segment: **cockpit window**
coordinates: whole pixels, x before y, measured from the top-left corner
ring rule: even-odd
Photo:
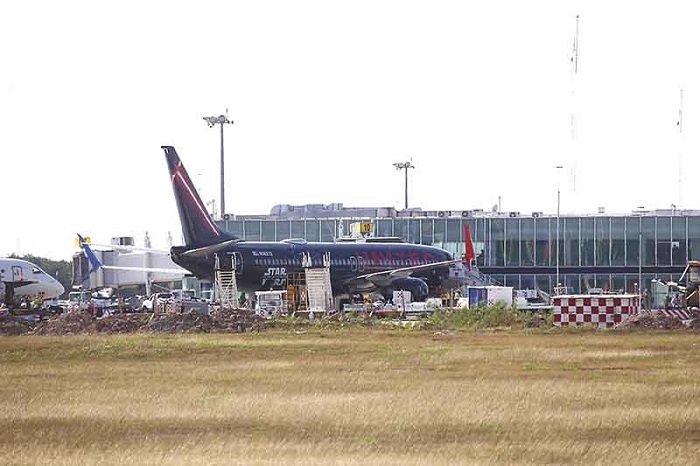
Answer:
[[[44,274],[45,272],[40,269],[36,267],[33,267],[32,270],[33,274]]]

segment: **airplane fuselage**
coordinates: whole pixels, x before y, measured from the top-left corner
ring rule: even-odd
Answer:
[[[329,243],[286,240],[279,242],[252,242],[244,241],[237,243],[218,253],[220,260],[220,267],[228,269],[235,268],[239,288],[247,290],[265,290],[284,287],[290,274],[304,272],[303,258],[308,254],[314,267],[322,266],[324,253],[328,253],[330,257],[330,267],[331,283],[334,295],[359,291],[370,291],[377,287],[347,285],[356,277],[378,272],[451,260],[453,256],[448,252],[437,247],[399,243],[371,243],[351,242]],[[170,253],[175,263],[193,272],[198,277],[214,280],[215,256],[201,258],[180,256],[180,252],[186,251],[185,247],[174,247]],[[447,274],[447,267],[415,273],[414,277],[423,279],[428,285],[437,285]]]
[[[370,241],[309,242],[295,239],[276,242],[260,242],[246,241],[220,229],[213,221],[174,148],[170,146],[163,146],[183,232],[184,246],[171,248],[171,257],[174,262],[200,278],[214,279],[217,258],[221,269],[236,269],[238,289],[249,291],[282,288],[287,284],[291,274],[304,272],[305,265],[322,266],[325,259],[329,263],[332,292],[334,296],[359,292],[379,291],[386,299],[393,291],[407,290],[418,300],[428,297],[431,285],[442,285],[450,275],[450,266],[456,263],[449,252],[436,247],[396,242],[381,242],[389,239],[374,238]]]
[[[55,278],[48,274],[33,263],[21,259],[11,258],[0,258],[0,302],[4,301],[6,293],[10,293],[14,299],[39,297],[48,298],[56,298],[64,292],[64,287]]]

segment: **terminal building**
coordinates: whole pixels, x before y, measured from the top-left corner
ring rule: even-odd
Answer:
[[[466,225],[473,242],[479,270],[490,277],[494,282],[520,289],[538,289],[550,292],[559,284],[567,287],[567,292],[586,293],[591,290],[636,292],[650,288],[653,280],[678,280],[686,267],[687,261],[700,259],[700,210],[641,210],[619,215],[607,214],[601,208],[597,214],[581,215],[548,215],[541,212],[503,212],[468,209],[460,211],[424,211],[420,209],[399,210],[389,207],[347,208],[340,204],[312,204],[303,206],[275,205],[269,215],[253,215],[237,216],[226,214],[217,222],[222,229],[251,241],[276,241],[289,238],[302,238],[308,241],[334,241],[343,231],[348,233],[353,222],[371,222],[374,226],[374,235],[400,237],[406,242],[438,246],[452,252],[458,257],[464,254]]]

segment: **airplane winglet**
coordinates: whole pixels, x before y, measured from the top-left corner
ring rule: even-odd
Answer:
[[[83,250],[85,255],[88,259],[91,265],[91,270],[87,273],[90,273],[103,267],[103,265],[99,259],[98,259],[85,240],[80,234],[77,234],[80,246]]]

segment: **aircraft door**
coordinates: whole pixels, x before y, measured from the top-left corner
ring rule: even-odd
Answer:
[[[352,272],[364,272],[365,266],[365,261],[364,257],[360,256],[356,256],[352,255],[354,256],[350,256],[350,268]]]
[[[243,265],[243,258],[241,253],[239,252],[234,252],[233,255],[232,259],[233,263],[233,267],[235,271],[236,274],[239,275],[242,273]]]
[[[297,256],[299,259],[299,264],[301,264],[301,259],[303,254],[303,250],[302,250],[295,245],[290,243],[287,253],[289,256],[288,260],[287,267],[295,267],[297,264]]]
[[[17,282],[22,281],[23,276],[22,272],[22,268],[19,266],[12,266],[12,281]]]

